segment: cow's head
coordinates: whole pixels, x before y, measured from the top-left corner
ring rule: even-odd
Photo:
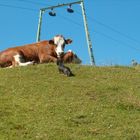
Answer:
[[[78,64],[82,63],[81,59],[74,53],[72,63]]]
[[[72,43],[72,40],[70,39],[65,39],[62,35],[58,35],[54,37],[52,41],[51,39],[51,43],[53,40],[53,42],[56,46],[56,49],[55,50],[58,58],[62,56],[64,53],[64,49],[66,44],[68,44]]]
[[[74,63],[76,64],[80,64],[82,61],[81,60],[73,51],[69,50],[65,53],[64,57],[66,60],[64,61]],[[71,61],[69,61],[69,60],[70,60]]]

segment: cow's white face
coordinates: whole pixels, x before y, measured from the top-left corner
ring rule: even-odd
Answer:
[[[63,54],[64,54],[65,40],[63,36],[55,36],[54,39],[54,44],[57,45],[56,50],[55,50],[57,54],[58,58],[59,57]]]
[[[57,46],[55,52],[56,50],[57,57],[61,57],[64,53],[65,44],[69,44],[73,41],[69,39],[65,40],[65,39],[62,35],[58,35],[54,37],[54,44]]]

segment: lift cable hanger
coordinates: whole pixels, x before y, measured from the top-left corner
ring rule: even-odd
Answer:
[[[86,16],[84,2],[83,0],[79,0],[81,1],[77,1],[70,3],[59,4],[55,6],[45,7],[47,8],[42,8],[40,9],[39,18],[38,27],[37,34],[37,38],[36,40],[37,42],[40,41],[41,32],[42,18],[43,14],[48,10],[50,10],[49,13],[49,15],[55,17],[56,15],[56,13],[54,11],[55,8],[59,8],[64,6],[68,6],[67,11],[67,12],[72,13],[75,11],[72,9],[72,5],[76,4],[80,4],[81,6],[82,11],[83,19],[85,30],[86,37],[88,48],[90,59],[91,66],[92,65],[96,66],[95,65],[95,61],[92,48],[92,45],[88,29],[88,26]]]

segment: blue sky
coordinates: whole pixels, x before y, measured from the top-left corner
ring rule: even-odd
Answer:
[[[93,47],[93,52],[95,59],[96,65],[130,65],[133,58],[140,64],[140,26],[140,0],[85,0],[85,5],[90,35]],[[56,5],[59,3],[66,3],[75,1],[77,0],[55,0],[53,1],[47,0],[0,0],[0,51],[7,48],[31,43],[36,41],[36,35],[38,23],[39,11],[40,8],[47,7],[51,5]],[[81,7],[78,5],[73,5],[74,13],[72,14],[66,12],[66,7],[55,9],[57,16],[55,17],[50,17],[47,12],[43,16],[43,22],[42,27],[41,40],[54,38],[52,37],[57,34],[62,34],[67,38],[71,38],[73,41],[73,43],[65,48],[65,52],[70,49],[74,51],[82,60],[84,64],[90,64],[90,62],[86,40],[81,11]]]

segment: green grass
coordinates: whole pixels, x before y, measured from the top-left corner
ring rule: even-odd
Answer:
[[[96,67],[73,65],[69,65],[76,77],[67,77],[59,73],[55,64],[44,64],[32,66],[7,69],[0,69],[0,140],[139,140],[140,138],[140,68],[120,67]]]

